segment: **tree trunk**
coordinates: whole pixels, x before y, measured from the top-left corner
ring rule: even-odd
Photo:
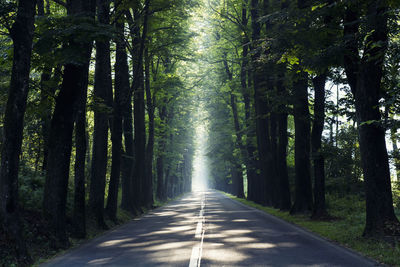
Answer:
[[[384,58],[387,47],[388,37],[387,20],[388,22],[388,2],[384,0],[378,1],[368,1],[367,18],[366,24],[367,30],[372,33],[367,37],[364,49],[364,55],[360,63],[360,70],[358,74],[357,85],[355,92],[356,110],[358,122],[358,126],[361,157],[366,188],[366,225],[364,231],[365,236],[400,235],[400,227],[399,222],[394,213],[388,158],[386,147],[385,134],[385,130],[382,124],[381,115],[379,109],[379,102],[381,95],[381,84]]]
[[[346,37],[345,66],[346,74],[355,99],[361,158],[365,183],[366,197],[366,224],[363,235],[369,237],[382,237],[386,235],[400,235],[400,229],[399,222],[394,213],[387,149],[386,148],[385,133],[379,108],[379,101],[381,97],[381,81],[383,73],[383,63],[388,41],[388,31],[387,27],[388,15],[388,2],[384,0],[366,2],[367,12],[365,30],[370,33],[366,38],[363,55],[360,59],[357,44],[358,24],[353,22],[359,19],[356,7],[349,6],[346,11],[344,32]]]
[[[146,143],[145,122],[145,111],[143,79],[143,64],[141,63],[136,71],[140,73],[136,75],[135,83],[133,91],[134,91],[134,144],[135,162],[133,175],[134,181],[133,188],[134,196],[134,204],[136,209],[140,210],[144,203],[144,198],[143,193],[145,177],[145,147]],[[142,62],[142,57],[139,58],[140,62]]]
[[[256,50],[252,55],[253,82],[254,90],[254,97],[256,121],[256,128],[257,146],[261,173],[256,186],[258,189],[256,194],[257,194],[255,201],[262,204],[271,205],[271,200],[269,192],[267,192],[267,178],[268,168],[267,153],[269,142],[269,126],[263,115],[266,116],[265,109],[266,104],[262,98],[262,86],[267,86],[261,71],[262,66],[258,62],[260,56],[260,52]],[[259,21],[258,23],[259,16],[258,12],[259,6],[258,0],[251,0],[251,17],[252,37],[253,47],[256,47],[260,38],[261,27]]]
[[[42,124],[42,128],[43,154],[42,175],[45,175],[45,170],[47,162],[48,146],[48,136],[50,125],[51,118],[52,100],[53,95],[54,97],[55,87],[49,88],[48,84],[49,80],[50,82],[52,69],[49,64],[45,64],[41,75],[40,82],[40,95],[41,93],[40,105],[43,109],[44,105],[46,107],[41,115]],[[38,16],[45,16],[44,1],[42,0],[37,1],[37,10]]]
[[[94,96],[95,101],[94,120],[93,146],[90,190],[89,199],[90,208],[97,221],[99,227],[107,229],[104,219],[104,199],[106,178],[107,166],[108,142],[109,116],[109,110],[112,106],[112,82],[111,73],[110,50],[110,44],[109,40],[96,40],[96,58],[95,73]],[[102,0],[97,2],[98,17],[99,23],[108,25],[110,21],[110,4],[109,0]]]
[[[230,97],[230,105],[232,110],[233,120],[236,138],[237,145],[241,153],[243,159],[246,159],[247,157],[245,148],[243,144],[241,127],[240,126],[239,119],[236,102],[236,96],[231,88]],[[233,194],[240,198],[244,198],[243,181],[243,176],[241,169],[242,169],[241,165],[238,161],[238,159],[234,159],[233,165],[234,165],[232,172],[232,178],[234,190]],[[233,81],[233,75],[229,68],[227,60],[227,55],[225,52],[223,61],[224,65],[229,81]]]
[[[314,100],[314,118],[313,122],[311,139],[312,151],[312,155],[314,171],[314,201],[313,218],[319,218],[326,217],[327,213],[325,199],[325,169],[324,158],[323,154],[321,150],[321,144],[322,134],[324,126],[325,110],[325,85],[327,76],[326,72],[317,76],[313,80],[314,89],[315,93]]]
[[[158,152],[160,153],[158,156],[156,162],[157,180],[157,192],[156,190],[157,199],[161,200],[165,200],[165,195],[164,190],[165,192],[164,185],[164,157],[161,153],[164,153],[162,152]]]
[[[66,232],[66,226],[65,222],[66,218],[66,202],[72,143],[72,137],[76,106],[84,90],[87,83],[85,74],[88,60],[87,53],[91,46],[91,41],[77,43],[73,39],[68,42],[68,47],[74,50],[78,55],[80,60],[72,63],[67,63],[64,67],[63,81],[57,99],[51,122],[51,126],[49,136],[49,147],[46,180],[44,191],[43,208],[46,217],[50,220],[52,228],[57,238],[57,242],[54,246],[66,247],[69,243]],[[93,18],[94,14],[92,1],[78,1],[74,2],[68,2],[68,14],[72,16],[86,16]]]
[[[9,234],[9,239],[15,241],[16,255],[23,262],[31,262],[22,234],[22,228],[19,216],[18,199],[18,181],[19,159],[21,149],[23,134],[23,124],[29,88],[29,77],[31,62],[32,44],[34,29],[35,1],[25,0],[18,1],[18,9],[15,21],[10,32],[13,43],[13,61],[10,85],[4,120],[4,130],[3,143],[1,149],[0,186],[0,222],[4,232]]]
[[[158,139],[158,153],[156,161],[157,177],[157,189],[156,194],[158,199],[161,200],[166,200],[166,188],[164,163],[166,144],[166,137],[167,139],[166,133],[167,121],[166,123],[167,111],[165,104],[163,107],[159,107],[159,117],[161,122],[161,126],[160,135]]]
[[[287,126],[288,114],[286,105],[284,99],[287,99],[287,91],[284,84],[284,74],[285,68],[282,69],[278,75],[277,88],[278,101],[280,102],[277,112],[277,166],[277,171],[279,183],[279,196],[280,194],[279,208],[282,210],[290,210],[291,206],[291,198],[289,181],[287,165],[287,155],[288,137]]]
[[[256,201],[257,195],[257,182],[258,178],[257,171],[257,160],[255,157],[256,148],[252,141],[255,139],[255,134],[253,114],[255,112],[251,112],[252,108],[251,99],[251,75],[245,75],[251,71],[248,70],[248,60],[243,59],[241,74],[241,81],[243,93],[243,99],[245,107],[245,112],[246,138],[247,161],[246,171],[247,169],[248,190],[248,194],[247,198],[250,200]],[[243,51],[243,58],[246,54],[247,57],[247,50],[244,46]],[[249,81],[246,86],[246,80]]]
[[[149,118],[148,126],[149,130],[148,139],[146,150],[146,163],[145,188],[145,192],[146,196],[145,201],[147,207],[151,207],[154,203],[153,196],[153,169],[154,135],[154,110],[155,96],[152,97],[150,85],[150,58],[148,52],[148,47],[145,50],[145,85],[147,106],[147,110]]]
[[[291,214],[300,213],[307,213],[312,211],[312,203],[313,205],[311,180],[310,169],[310,117],[308,103],[308,78],[306,72],[302,72],[296,75],[293,87],[293,92],[294,100],[293,107],[295,127],[295,199],[294,204],[291,209]]]
[[[122,190],[122,194],[121,207],[128,211],[135,212],[134,207],[132,202],[133,196],[132,186],[133,180],[134,153],[133,136],[133,125],[132,102],[132,91],[130,87],[126,98],[126,102],[124,103],[123,112],[123,124],[124,142],[125,150],[122,156],[122,167],[121,172]],[[129,77],[129,73],[127,73],[125,77]]]
[[[86,109],[88,85],[90,60],[92,51],[92,47],[89,46],[86,57],[87,61],[84,67],[85,71],[83,81],[86,83],[82,85],[82,94],[77,106],[75,128],[75,142],[76,150],[74,172],[75,172],[74,183],[74,202],[73,215],[74,235],[79,238],[85,238],[86,234],[86,193],[85,187],[86,165],[87,142],[86,115]]]
[[[129,91],[129,77],[127,74],[129,71],[126,54],[126,50],[124,36],[124,23],[116,23],[116,29],[119,34],[115,40],[116,44],[115,82],[115,93],[113,107],[113,115],[111,132],[112,146],[112,163],[108,197],[107,201],[106,212],[111,219],[115,221],[117,220],[118,193],[121,173],[122,149],[122,111],[124,104],[128,99],[124,99]]]
[[[147,32],[148,23],[149,5],[150,0],[146,0],[144,12],[143,28],[139,43],[134,43],[134,44],[138,50],[134,68],[134,79],[132,84],[134,95],[134,135],[135,161],[134,174],[133,174],[135,182],[133,189],[135,193],[134,197],[135,201],[135,205],[139,210],[146,205],[145,201],[146,189],[147,191],[146,184],[145,168],[146,160],[146,137],[145,114],[145,100],[144,96],[145,94],[143,70],[143,58]],[[136,23],[140,22],[138,16],[140,15],[136,14],[135,19]]]
[[[123,129],[125,150],[122,155],[121,175],[122,191],[121,207],[126,210],[130,211],[134,211],[134,208],[132,204],[133,195],[132,188],[132,180],[134,161],[133,136],[133,127],[132,104],[132,89],[129,85],[129,70],[126,49],[126,45],[124,41],[118,43],[117,55],[121,62],[121,68],[117,71],[122,73],[120,74],[121,82],[121,87],[123,88],[122,97],[122,109]]]

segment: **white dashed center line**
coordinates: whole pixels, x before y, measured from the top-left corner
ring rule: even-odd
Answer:
[[[204,193],[202,197],[201,204],[201,210],[200,210],[196,229],[195,234],[195,238],[200,240],[199,244],[198,244],[193,247],[189,265],[189,267],[199,267],[201,262],[202,253],[202,249],[204,237],[205,229],[204,230],[205,218],[204,214],[206,198]]]

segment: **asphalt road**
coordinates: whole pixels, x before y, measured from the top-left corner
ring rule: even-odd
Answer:
[[[100,237],[49,262],[42,266],[187,266],[191,267],[200,266],[347,266],[356,267],[377,266],[377,264],[344,248],[335,245],[310,233],[267,214],[234,201],[215,191],[189,193],[181,199],[161,208],[157,209],[146,215]]]

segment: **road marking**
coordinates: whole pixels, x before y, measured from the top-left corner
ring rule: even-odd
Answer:
[[[201,200],[201,210],[200,210],[196,229],[195,233],[195,237],[196,239],[200,239],[200,243],[196,245],[193,247],[189,265],[189,267],[200,267],[201,260],[202,254],[202,249],[204,237],[205,229],[204,230],[205,219],[204,212],[206,199],[205,197],[205,193],[204,193]]]

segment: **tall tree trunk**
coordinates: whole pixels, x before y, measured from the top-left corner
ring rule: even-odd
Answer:
[[[149,118],[148,126],[149,130],[148,139],[146,150],[146,162],[145,189],[144,187],[146,196],[145,201],[147,207],[151,207],[154,203],[153,196],[153,165],[154,143],[154,110],[155,96],[152,97],[150,85],[150,57],[148,51],[148,47],[145,50],[145,85],[147,109],[148,114]]]
[[[255,158],[255,153],[256,149],[252,141],[255,139],[255,132],[253,122],[251,98],[251,82],[247,83],[246,84],[246,80],[251,81],[251,75],[248,75],[249,72],[247,55],[248,53],[248,45],[243,46],[243,59],[241,71],[241,82],[243,98],[245,109],[245,118],[246,134],[247,166],[246,166],[248,186],[248,194],[247,198],[254,201],[256,200],[257,182],[258,177],[256,172],[257,168],[257,162]]]
[[[259,158],[259,165],[261,173],[256,186],[258,188],[257,193],[256,201],[260,203],[270,205],[270,196],[265,189],[268,170],[267,165],[266,155],[268,147],[269,132],[268,125],[263,117],[263,111],[265,103],[262,100],[262,86],[265,86],[265,80],[264,82],[260,64],[257,63],[261,53],[257,51],[252,54],[253,83],[254,89],[254,98],[256,121],[256,126],[257,146]],[[251,20],[253,48],[257,46],[260,38],[261,26],[258,21],[259,17],[259,4],[258,0],[251,0]]]
[[[68,47],[74,50],[80,60],[72,63],[67,63],[64,67],[63,81],[57,99],[51,122],[51,126],[49,136],[49,149],[45,187],[44,190],[43,209],[46,217],[50,220],[52,228],[57,238],[57,242],[54,246],[66,247],[69,243],[66,232],[66,226],[65,222],[66,218],[66,202],[70,163],[74,117],[74,112],[87,83],[85,74],[88,60],[87,53],[91,46],[91,40],[78,43],[72,39],[68,43]],[[92,1],[83,1],[68,1],[68,15],[81,17],[86,16],[92,18],[94,17]]]
[[[123,151],[122,157],[121,174],[122,192],[121,207],[126,210],[131,211],[135,211],[132,202],[133,197],[132,184],[132,180],[134,161],[133,132],[132,96],[132,89],[129,85],[129,69],[125,42],[122,40],[118,44],[117,55],[121,62],[121,67],[118,72],[121,72],[120,76],[121,80],[121,86],[123,89],[121,102],[122,107],[123,130],[125,151]]]
[[[18,9],[15,21],[10,32],[13,43],[13,61],[10,85],[4,121],[4,132],[3,143],[1,149],[0,184],[0,222],[3,229],[4,233],[8,233],[11,240],[15,241],[17,257],[23,261],[30,262],[30,258],[22,234],[22,228],[19,216],[18,199],[18,181],[19,159],[21,149],[23,134],[23,124],[29,88],[29,77],[31,62],[32,44],[34,29],[35,1],[27,0],[20,0],[18,3]]]
[[[242,137],[242,133],[239,121],[239,117],[237,109],[236,100],[236,96],[231,88],[230,97],[230,105],[232,110],[233,120],[236,138],[237,145],[241,153],[243,159],[247,158],[245,147],[244,148]],[[233,162],[234,165],[232,173],[232,178],[234,190],[233,194],[240,198],[244,198],[243,181],[243,176],[241,169],[242,169],[241,165],[238,161],[238,159],[234,159],[235,162]],[[227,55],[225,52],[223,61],[224,65],[229,81],[233,81],[233,75],[229,68],[227,60]]]
[[[314,171],[314,201],[313,218],[320,218],[328,215],[327,214],[325,199],[325,169],[324,158],[321,145],[322,134],[324,126],[325,110],[325,85],[327,76],[326,72],[317,76],[313,80],[314,89],[315,93],[314,100],[314,118],[313,122],[311,139],[312,151],[312,155]]]
[[[279,197],[280,195],[279,208],[282,210],[290,210],[291,206],[291,198],[289,181],[287,165],[287,156],[288,136],[287,127],[288,113],[286,105],[284,100],[288,97],[286,88],[284,84],[284,76],[285,68],[278,70],[277,90],[278,100],[281,103],[278,105],[277,116],[277,165],[279,185]]]
[[[129,77],[127,74],[129,71],[126,54],[126,50],[124,36],[124,23],[116,23],[116,30],[118,31],[118,35],[116,39],[116,52],[115,75],[115,92],[113,108],[113,115],[111,132],[112,146],[112,162],[110,182],[106,210],[107,215],[113,220],[117,220],[118,193],[121,173],[122,147],[122,111],[124,104],[127,100],[125,98],[129,90]]]
[[[79,238],[85,238],[86,234],[86,208],[85,210],[86,202],[85,178],[86,164],[87,142],[86,115],[86,110],[87,94],[89,74],[89,69],[92,47],[89,47],[86,56],[87,60],[85,68],[84,66],[85,74],[84,80],[85,84],[81,86],[83,91],[77,106],[75,128],[75,142],[76,150],[74,172],[75,172],[74,183],[74,202],[73,215],[74,235]]]
[[[132,188],[133,178],[134,154],[133,130],[132,97],[132,92],[131,86],[126,97],[126,101],[123,106],[123,125],[124,141],[125,151],[123,151],[122,158],[121,178],[122,186],[122,192],[121,207],[128,211],[135,212],[134,207],[132,202],[133,196],[133,192]],[[128,73],[126,77],[129,77],[129,73]]]
[[[139,45],[135,44],[138,50],[134,72],[133,88],[134,96],[134,137],[135,159],[135,164],[133,176],[135,181],[135,184],[133,188],[134,192],[135,205],[139,210],[146,205],[145,201],[146,183],[145,168],[144,168],[146,161],[146,138],[145,115],[145,100],[144,96],[145,94],[143,70],[143,57],[146,39],[148,23],[149,5],[150,0],[146,0],[144,13],[142,34],[141,35]],[[139,20],[139,14],[136,14],[135,19],[137,24]]]
[[[157,181],[157,192],[156,190],[157,199],[161,200],[165,200],[164,185],[164,156],[160,154],[159,154],[156,160]],[[160,152],[158,153],[162,153],[164,152]]]
[[[41,107],[46,106],[45,110],[41,116],[42,123],[42,127],[43,155],[42,173],[44,176],[47,162],[48,146],[48,136],[50,125],[51,118],[51,114],[52,98],[48,96],[54,96],[55,87],[54,86],[50,88],[48,85],[49,80],[50,82],[52,69],[49,64],[45,64],[41,75],[40,82],[40,92],[41,96],[40,103]],[[37,3],[37,10],[38,16],[45,16],[44,0],[39,0]]]
[[[251,143],[252,136],[251,125],[251,115],[250,94],[249,92],[250,88],[247,83],[248,55],[248,45],[249,41],[247,37],[245,37],[242,43],[243,47],[242,61],[241,70],[241,86],[244,104],[245,104],[245,115],[246,139],[247,141],[245,145],[246,153],[245,162],[246,160],[247,187],[248,185],[247,191],[248,193],[247,198],[254,201],[254,193],[255,171],[256,167],[255,162],[253,156],[254,150],[255,150]],[[247,27],[247,10],[245,4],[242,9],[242,23],[243,27]]]
[[[243,144],[242,133],[242,131],[239,122],[237,107],[236,102],[236,98],[233,92],[231,90],[231,105],[233,116],[235,131],[236,135],[236,139],[243,159],[247,158],[247,152]],[[235,166],[235,170],[237,179],[237,190],[235,193],[236,196],[240,198],[244,198],[245,197],[244,193],[243,178],[243,174],[241,164],[236,158]]]
[[[165,176],[164,163],[166,144],[166,129],[167,125],[166,124],[167,110],[165,104],[163,107],[159,108],[159,117],[161,121],[161,127],[160,135],[158,139],[158,153],[156,161],[157,177],[157,189],[156,194],[158,199],[161,200],[165,200],[166,198]]]
[[[53,95],[53,92],[51,92],[46,84],[50,81],[51,77],[51,68],[45,66],[45,67],[41,75],[40,87],[41,89],[41,106],[47,106],[41,117],[42,122],[42,126],[43,152],[43,156],[42,173],[44,173],[46,166],[47,162],[48,148],[48,135],[50,126],[51,116],[51,99],[48,95]]]
[[[308,73],[302,72],[297,74],[293,85],[293,95],[294,100],[293,107],[295,127],[295,200],[290,212],[291,214],[300,213],[307,213],[312,211],[312,203],[313,205],[311,180],[310,169],[310,118],[308,102]]]
[[[97,220],[98,226],[107,229],[104,219],[104,199],[106,178],[107,166],[108,142],[109,116],[109,110],[112,106],[112,82],[111,73],[110,50],[110,44],[109,40],[96,40],[96,60],[95,73],[94,96],[95,100],[94,121],[93,146],[90,190],[89,201],[91,211]],[[109,0],[101,0],[97,2],[98,19],[101,24],[109,25],[110,20],[110,4]]]
[[[387,27],[388,15],[388,1],[384,0],[366,2],[367,11],[365,24],[366,32],[371,33],[366,36],[363,57],[360,59],[357,44],[358,24],[354,25],[354,21],[358,20],[359,15],[354,11],[356,7],[348,6],[345,18],[345,27],[344,32],[349,39],[346,43],[345,62],[346,73],[355,99],[361,157],[366,191],[366,225],[364,231],[364,236],[373,237],[382,237],[386,235],[400,235],[400,224],[394,213],[387,149],[386,148],[385,133],[379,108],[379,101],[381,97],[381,81],[383,73],[383,63],[388,41],[388,31]],[[353,26],[348,24],[353,22]]]

